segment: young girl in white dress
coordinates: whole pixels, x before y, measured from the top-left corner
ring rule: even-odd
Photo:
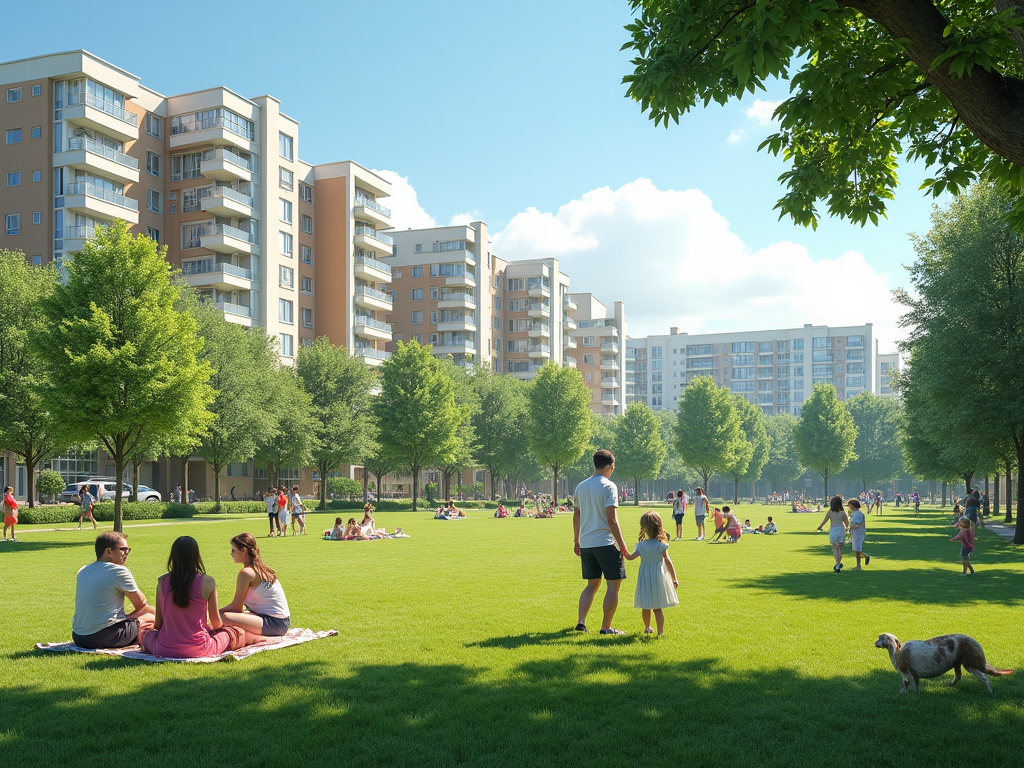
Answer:
[[[678,584],[673,564],[668,555],[668,536],[664,530],[660,514],[649,510],[641,517],[639,540],[633,553],[623,555],[628,561],[640,557],[641,562],[637,580],[634,607],[642,609],[642,617],[646,634],[652,634],[651,617],[653,611],[659,637],[664,634],[664,609],[678,605],[679,601],[676,591]]]

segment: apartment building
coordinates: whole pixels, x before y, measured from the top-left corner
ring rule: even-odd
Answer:
[[[222,86],[168,97],[141,85],[138,77],[81,49],[0,64],[0,128],[5,133],[0,155],[5,184],[0,187],[0,209],[5,221],[0,248],[20,250],[36,265],[70,259],[101,226],[119,219],[168,248],[168,257],[195,289],[222,310],[229,321],[262,329],[277,340],[282,361],[290,365],[299,347],[322,335],[379,365],[392,335],[385,316],[393,309],[390,267],[381,260],[392,253],[390,212],[380,201],[390,196],[390,183],[351,161],[314,165],[300,161],[300,123],[282,112],[278,100],[268,95],[246,98]],[[101,451],[55,459],[70,479],[110,469]],[[143,467],[143,482],[164,491],[181,481],[180,461],[165,459]],[[229,467],[225,490],[237,480],[238,496],[259,487],[261,470],[250,465]],[[190,482],[200,496],[212,490],[212,476],[200,459],[189,470]],[[314,477],[294,469],[283,478],[310,492]],[[0,477],[18,480],[20,470],[9,455],[0,464]]]
[[[624,408],[626,323],[624,302],[616,302],[610,308],[590,293],[572,293],[566,306],[566,313],[571,322],[566,332],[571,343],[572,356],[592,393],[591,410],[598,415],[619,415]]]
[[[569,276],[560,270],[558,258],[541,258],[508,262],[503,274],[504,304],[502,325],[504,334],[501,350],[504,360],[500,370],[521,379],[532,379],[543,365],[550,362],[560,365],[572,365],[574,361],[566,359],[567,305],[569,294]]]
[[[431,344],[436,356],[451,356],[457,364],[468,366],[483,363],[497,370],[501,328],[502,294],[501,277],[506,264],[491,253],[487,224],[477,220],[466,225],[403,230],[392,233],[395,250],[385,261],[391,268],[391,293],[395,310],[388,314],[395,342],[415,340],[424,345]]]
[[[877,389],[876,393],[882,396],[889,397],[895,397],[897,396],[892,386],[891,376],[900,371],[899,357],[898,353],[879,354],[878,349],[878,343],[876,340],[876,353],[877,369],[876,373]]]
[[[891,390],[883,392],[880,357],[886,357],[886,373],[899,367],[897,355],[879,356],[870,323],[862,326],[838,327],[806,325],[802,328],[791,329],[691,335],[672,327],[669,334],[626,340],[626,402],[645,402],[653,409],[678,409],[678,401],[688,382],[697,376],[711,376],[719,386],[726,386],[760,408],[767,415],[786,413],[799,415],[802,403],[815,383],[834,384],[841,401],[865,391],[891,396]]]

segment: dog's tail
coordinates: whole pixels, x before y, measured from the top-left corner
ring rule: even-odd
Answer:
[[[1014,670],[1003,670],[995,668],[990,664],[986,663],[986,668],[985,670],[986,674],[996,676],[1008,676],[1014,674]]]

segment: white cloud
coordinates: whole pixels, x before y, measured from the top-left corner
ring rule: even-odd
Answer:
[[[395,229],[436,227],[435,219],[424,210],[419,203],[415,188],[409,182],[408,177],[404,177],[393,171],[372,169],[375,173],[391,183],[392,187],[391,195],[385,202],[392,212],[392,221]]]
[[[477,210],[454,214],[449,222],[449,226],[466,225],[476,221],[482,220],[481,212]]]
[[[731,144],[735,144],[741,142],[745,135],[745,129],[737,129],[732,131],[731,131],[727,138],[727,142]]]
[[[757,99],[746,111],[746,117],[760,126],[765,127],[772,125],[773,121],[772,114],[781,102],[776,101]]]
[[[666,333],[671,325],[692,333],[801,327],[805,324],[856,325],[871,322],[885,352],[903,335],[896,325],[901,309],[892,302],[890,277],[873,269],[859,252],[850,251],[832,259],[814,259],[805,247],[783,240],[755,252],[746,246],[701,190],[661,190],[642,178],[614,190],[606,187],[595,189],[549,213],[531,207],[516,215],[502,232],[494,236],[494,252],[505,259],[559,257],[575,291],[592,292],[604,302],[625,301],[629,336]]]

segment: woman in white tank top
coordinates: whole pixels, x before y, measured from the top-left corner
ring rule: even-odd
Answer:
[[[231,553],[233,561],[243,566],[237,578],[235,595],[232,601],[220,611],[224,625],[239,627],[246,631],[247,643],[258,641],[262,637],[277,637],[285,635],[290,627],[290,612],[283,588],[275,572],[263,562],[255,539],[250,533],[243,533],[231,539]]]

